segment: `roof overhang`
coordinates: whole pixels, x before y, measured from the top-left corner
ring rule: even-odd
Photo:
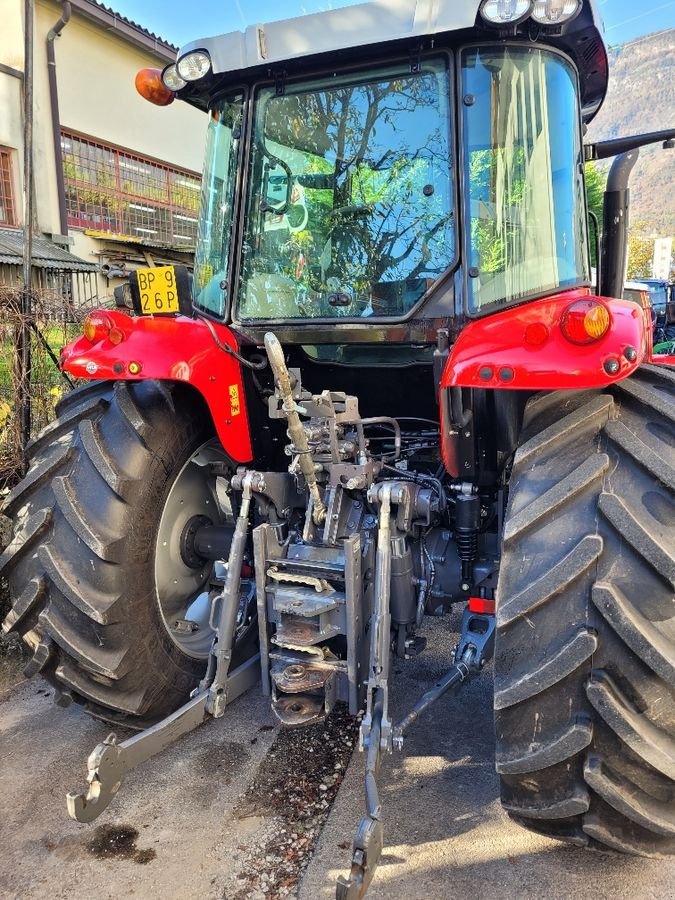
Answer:
[[[167,64],[175,59],[177,48],[111,9],[93,0],[70,0],[70,4],[76,13],[94,23],[111,34],[157,57],[159,61]]]
[[[88,262],[74,255],[43,237],[35,235],[32,238],[31,265],[36,268],[75,272],[99,272],[99,265]],[[4,228],[0,228],[0,264],[15,266],[23,266],[24,237],[22,230]]]

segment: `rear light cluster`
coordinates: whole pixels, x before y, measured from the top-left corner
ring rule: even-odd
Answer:
[[[610,312],[605,305],[597,300],[588,298],[576,301],[566,308],[560,320],[560,329],[564,337],[573,344],[584,346],[600,340],[607,334],[611,324]],[[550,326],[540,321],[535,321],[526,326],[524,334],[524,342],[531,347],[541,347],[548,341],[551,331]]]
[[[112,345],[119,345],[125,338],[125,334],[123,330],[116,325],[112,318],[104,313],[96,311],[87,315],[83,324],[83,334],[92,344],[107,339]]]
[[[564,337],[571,342],[578,345],[586,345],[599,340],[608,332],[611,322],[609,311],[605,305],[594,299],[585,299],[576,301],[567,308],[563,314],[560,325]]]

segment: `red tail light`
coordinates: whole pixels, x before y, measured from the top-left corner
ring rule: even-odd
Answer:
[[[112,322],[108,316],[99,312],[94,312],[87,315],[83,324],[83,333],[86,338],[93,343],[100,341],[108,337],[110,331],[113,326]]]
[[[114,345],[118,345],[125,339],[125,332],[106,314],[100,311],[94,311],[86,316],[83,325],[83,335],[92,343],[96,343],[105,339],[109,340]]]
[[[540,347],[549,339],[549,329],[543,322],[535,322],[528,325],[525,331],[525,342],[534,347]]]
[[[114,345],[118,345],[124,340],[125,336],[124,332],[118,327],[114,326],[110,330],[108,334],[108,340]]]
[[[593,299],[583,299],[575,302],[568,307],[563,314],[560,325],[562,332],[566,339],[575,344],[582,345],[589,344],[601,339],[608,331],[611,323],[610,314],[606,307],[598,301]]]

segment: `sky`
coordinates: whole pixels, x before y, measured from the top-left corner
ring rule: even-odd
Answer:
[[[197,38],[242,29],[247,25],[318,11],[322,9],[347,7],[364,0],[250,0],[149,0],[102,0],[110,7],[172,43],[179,46]],[[627,42],[648,33],[675,26],[675,0],[599,0],[600,10],[605,22],[607,42],[612,45]]]

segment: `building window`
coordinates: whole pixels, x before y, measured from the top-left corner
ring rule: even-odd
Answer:
[[[67,212],[69,226],[110,233],[177,248],[193,249],[196,243],[201,178],[195,173],[177,169],[100,142],[62,131],[61,136]]]
[[[10,149],[0,148],[0,226],[6,226],[17,227],[17,223],[14,200],[13,181],[11,154]]]

